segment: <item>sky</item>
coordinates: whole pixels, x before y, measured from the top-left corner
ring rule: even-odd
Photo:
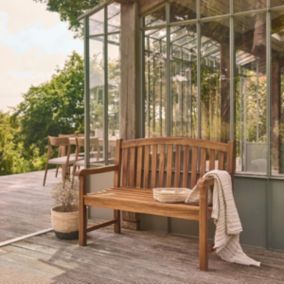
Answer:
[[[49,80],[57,67],[62,67],[68,56],[74,50],[82,54],[83,50],[83,41],[80,39],[74,39],[74,33],[68,30],[68,23],[61,22],[58,14],[47,11],[45,4],[35,2],[34,0],[0,0],[0,111],[7,111],[12,107],[16,106],[22,99],[23,93],[27,92],[31,85],[35,86]]]

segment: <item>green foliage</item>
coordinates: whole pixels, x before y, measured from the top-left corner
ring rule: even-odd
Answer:
[[[24,141],[24,146],[29,147],[32,145],[36,145],[42,153],[47,142],[47,135],[55,136],[61,133],[71,133],[83,131],[83,112],[84,114],[83,100],[84,84],[83,63],[82,59],[77,53],[73,53],[62,70],[57,70],[50,81],[39,86],[30,88],[28,92],[24,96],[24,101],[20,103],[15,114],[21,123],[21,140]]]
[[[83,60],[77,53],[73,53],[66,62],[62,70],[58,69],[52,77],[50,81],[38,86],[32,86],[24,96],[23,102],[18,105],[13,114],[0,113],[0,174],[10,174],[42,169],[45,161],[45,153],[47,142],[47,136],[52,135],[56,136],[61,133],[67,134],[70,133],[83,132],[83,118],[84,110],[83,101],[84,85]]]
[[[94,7],[96,5],[100,2],[102,1],[98,0],[34,0],[34,1],[47,4],[46,5],[48,10],[54,12],[58,12],[62,21],[66,21],[69,22],[69,28],[75,30],[73,31],[78,31],[80,28],[80,23],[77,18],[87,10]]]

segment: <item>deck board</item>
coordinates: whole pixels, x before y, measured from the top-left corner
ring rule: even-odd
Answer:
[[[0,176],[0,242],[45,229],[50,227],[50,209],[53,203],[50,192],[53,185],[58,181],[60,181],[60,174],[56,179],[54,170],[50,170],[48,173],[47,182],[45,187],[42,186],[43,176],[43,171],[21,174],[4,176]]]
[[[258,248],[245,247],[246,252],[263,263],[261,268],[249,267],[227,263],[218,258],[214,253],[209,256],[209,272],[201,272],[198,268],[198,245],[197,240],[185,237],[149,232],[123,230],[122,235],[117,235],[108,227],[95,232],[89,233],[88,247],[79,247],[75,241],[60,241],[55,238],[53,233],[49,233],[28,239],[0,249],[0,283],[18,283],[17,280],[21,279],[21,283],[37,283],[34,279],[40,279],[39,283],[97,283],[101,284],[134,283],[151,283],[160,284],[169,283],[173,284],[186,283],[231,283],[235,284],[244,283],[284,283],[284,253],[270,251]]]

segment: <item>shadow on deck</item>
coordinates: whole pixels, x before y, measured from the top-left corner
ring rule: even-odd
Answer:
[[[166,283],[170,284],[185,283],[228,283],[232,284],[247,283],[284,283],[284,253],[276,252],[255,248],[245,247],[246,252],[251,256],[261,261],[263,265],[259,268],[242,266],[235,264],[226,263],[213,254],[210,255],[209,266],[210,270],[206,273],[198,270],[198,249],[196,240],[188,238],[154,233],[123,230],[122,235],[116,235],[109,229],[102,229],[90,234],[87,247],[79,247],[75,241],[63,241],[57,240],[52,232],[7,246],[0,249],[0,270],[1,276],[0,283],[17,283],[20,278],[22,283],[96,283],[101,284],[124,283]]]

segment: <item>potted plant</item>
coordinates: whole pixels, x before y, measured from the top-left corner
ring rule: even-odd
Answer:
[[[72,186],[72,182],[70,180],[66,180],[65,183],[61,182],[55,185],[52,191],[52,196],[55,201],[55,206],[51,210],[51,223],[53,228],[56,235],[59,239],[78,239],[78,229],[79,219],[78,202],[79,192],[78,188],[78,184],[76,181]]]

